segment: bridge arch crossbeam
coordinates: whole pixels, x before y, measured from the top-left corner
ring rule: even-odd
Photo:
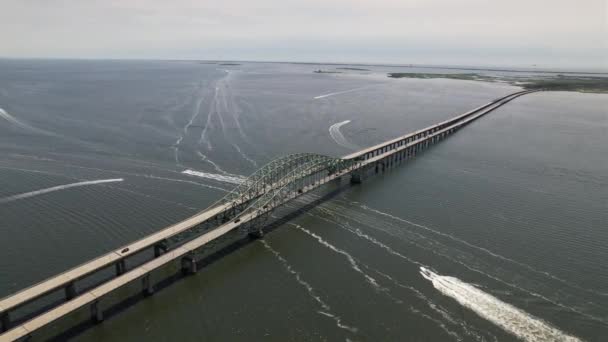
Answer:
[[[284,175],[297,168],[301,165],[309,162],[323,155],[308,153],[297,153],[278,158],[268,163],[246,179],[243,183],[234,188],[230,193],[219,201],[223,204],[241,205],[261,195],[267,191],[268,187],[272,187],[283,178]]]
[[[258,229],[268,218],[271,211],[292,199],[306,192],[305,189],[310,186],[314,186],[316,182],[333,173],[340,172],[346,168],[350,167],[355,164],[351,161],[320,155],[316,155],[305,163],[287,173],[277,184],[278,185],[270,190],[259,198],[243,211],[241,215],[250,214],[255,214],[255,219],[247,222],[245,229],[249,230]]]

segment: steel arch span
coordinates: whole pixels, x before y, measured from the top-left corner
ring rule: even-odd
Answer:
[[[288,184],[295,184],[298,179],[307,175],[312,172],[320,172],[325,169],[329,172],[347,167],[353,164],[353,161],[325,155],[310,153],[297,153],[280,157],[271,161],[253,173],[221,199],[210,206],[226,205],[231,208],[248,207],[247,204],[261,197],[267,198],[268,194],[273,194],[279,189]]]

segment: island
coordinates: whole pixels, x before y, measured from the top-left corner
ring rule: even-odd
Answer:
[[[571,91],[595,93],[608,93],[608,77],[590,76],[579,76],[558,74],[554,76],[549,76],[543,75],[536,78],[530,77],[503,77],[491,76],[474,73],[400,73],[388,73],[388,77],[395,78],[405,78],[434,79],[438,78],[449,79],[494,82],[507,82],[513,85],[522,87],[525,89],[537,89],[559,91]]]

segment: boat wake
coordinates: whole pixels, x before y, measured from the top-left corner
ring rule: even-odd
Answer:
[[[121,178],[116,179],[106,179],[100,180],[86,181],[68,184],[56,186],[52,187],[29,192],[20,194],[14,195],[0,199],[0,203],[5,203],[36,196],[56,191],[63,190],[75,187],[79,187],[83,186],[99,184],[117,182],[121,182],[125,179]]]
[[[209,173],[189,169],[182,171],[182,173],[202,178],[210,179],[222,182],[230,183],[235,184],[239,184],[243,183],[244,179],[243,177],[235,176],[231,176],[219,174]]]
[[[296,224],[290,223],[294,227],[312,237],[318,241],[321,244],[334,252],[343,255],[347,259],[350,264],[352,269],[361,274],[375,289],[380,290],[384,289],[378,284],[377,280],[372,277],[366,273],[360,268],[358,263],[352,255],[345,251],[336,247],[328,242],[318,235],[301,226]]]
[[[329,93],[313,97],[313,99],[320,99],[337,95],[353,92],[360,90],[361,90],[371,87],[369,86],[364,86],[366,87],[361,87],[347,90],[336,92]]]
[[[53,136],[58,136],[57,134],[41,129],[32,126],[19,120],[10,114],[2,108],[0,108],[0,118],[5,120],[11,124],[20,128],[27,131],[44,135]]]
[[[433,254],[451,261],[469,270],[480,274],[514,289],[524,292],[532,296],[548,302],[561,308],[581,315],[587,318],[601,323],[606,325],[606,320],[596,315],[586,313],[578,308],[579,305],[565,304],[559,299],[552,296],[548,297],[530,289],[523,287],[517,283],[510,282],[503,277],[495,276],[493,272],[475,265],[478,263],[470,264],[454,257],[453,252],[447,252],[446,246],[436,240],[431,239],[427,236],[411,231],[408,233],[413,234],[404,239],[403,235],[379,226],[373,222],[365,222],[360,220],[355,213],[344,214],[334,210],[332,213],[345,219],[349,219],[360,224],[368,226],[373,229],[383,232],[391,236],[402,239],[416,247],[426,250]],[[432,242],[432,247],[426,244]],[[590,306],[596,304],[589,302]]]
[[[433,286],[443,294],[452,298],[465,307],[469,308],[481,317],[491,322],[517,337],[526,341],[581,341],[578,338],[567,334],[552,326],[538,318],[534,317],[526,312],[500,300],[470,284],[462,281],[454,277],[439,275],[424,267],[420,267],[420,273],[426,279],[432,282]]]
[[[341,127],[351,122],[350,120],[346,120],[341,122],[337,123],[334,124],[329,127],[329,133],[333,140],[339,145],[346,148],[353,149],[358,149],[358,146],[357,146],[346,139],[340,130]]]
[[[351,204],[373,213],[384,216],[396,221],[405,223],[411,226],[419,228],[462,244],[466,246],[480,251],[486,254],[496,258],[522,267],[542,276],[545,276],[573,288],[599,295],[606,296],[606,294],[592,289],[585,288],[556,276],[546,271],[540,270],[528,264],[509,258],[485,248],[468,242],[451,234],[439,231],[430,227],[401,218],[385,212],[380,211],[358,202],[352,202]]]
[[[293,269],[293,268],[282,255],[268,244],[265,240],[261,240],[261,242],[267,250],[271,252],[281,263],[286,270],[295,277],[297,282],[306,289],[310,297],[313,298],[321,307],[323,309],[318,311],[319,314],[326,316],[334,320],[337,327],[347,330],[355,334],[358,330],[357,328],[343,324],[340,317],[332,313],[330,307],[327,303],[323,301],[319,295],[317,295],[313,287],[309,283],[302,279],[300,273]]]

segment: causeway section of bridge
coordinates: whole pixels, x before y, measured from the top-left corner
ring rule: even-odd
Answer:
[[[262,237],[262,229],[272,210],[329,182],[349,176],[351,183],[362,183],[366,177],[383,171],[413,157],[428,146],[440,141],[475,120],[514,99],[534,91],[521,91],[497,99],[463,114],[428,127],[339,158],[316,154],[300,153],[276,159],[258,170],[224,197],[206,209],[182,221],[143,238],[41,282],[0,300],[0,342],[28,339],[43,327],[85,306],[89,306],[92,321],[99,322],[104,319],[102,301],[109,293],[136,281],[141,281],[141,291],[146,295],[154,294],[154,286],[151,276],[153,272],[179,258],[184,275],[197,273],[197,252],[210,242],[236,229],[244,229],[253,237]],[[45,303],[34,313],[17,317],[16,313],[21,308],[39,301]],[[112,277],[89,284],[95,275],[112,269]],[[60,300],[49,300],[50,296],[56,299],[58,291],[62,294]]]

